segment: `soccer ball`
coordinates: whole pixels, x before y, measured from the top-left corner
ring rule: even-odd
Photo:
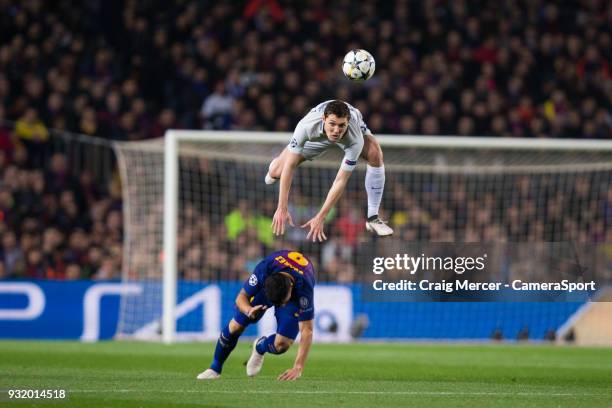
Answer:
[[[342,69],[345,76],[350,80],[359,82],[367,80],[374,74],[375,68],[375,61],[372,55],[368,51],[361,49],[355,49],[348,52],[343,59]]]

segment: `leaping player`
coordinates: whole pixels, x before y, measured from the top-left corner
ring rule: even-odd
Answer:
[[[294,172],[296,167],[306,160],[312,160],[335,145],[345,151],[341,166],[320,210],[314,217],[301,227],[310,227],[307,239],[323,241],[327,238],[324,232],[324,219],[344,192],[348,180],[360,157],[367,161],[365,181],[368,204],[366,229],[380,236],[392,235],[393,231],[378,215],[385,183],[385,171],[381,147],[367,127],[359,110],[345,102],[337,100],[332,100],[321,103],[310,111],[297,125],[289,145],[270,164],[265,180],[266,184],[273,184],[280,178],[278,206],[273,218],[272,227],[276,236],[284,234],[286,221],[293,226],[293,222],[288,209],[288,198]]]
[[[309,259],[299,252],[284,250],[273,253],[260,262],[244,284],[235,301],[235,313],[233,318],[220,334],[210,367],[198,375],[196,379],[205,380],[219,378],[226,360],[235,347],[239,338],[249,324],[257,323],[268,308],[274,306],[277,325],[276,333],[256,339],[253,345],[251,355],[247,363],[246,372],[248,376],[256,376],[262,369],[265,353],[280,354],[286,352],[293,343],[299,331],[300,337],[300,344],[293,367],[280,374],[277,380],[294,380],[300,377],[309,352],[313,335],[315,270]]]

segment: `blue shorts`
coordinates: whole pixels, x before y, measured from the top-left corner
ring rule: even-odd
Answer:
[[[295,340],[299,331],[299,323],[298,318],[299,308],[296,302],[290,302],[287,304],[279,308],[275,307],[275,315],[277,323],[277,333],[285,337]],[[235,311],[233,319],[242,326],[247,327],[249,324],[256,323],[262,318],[265,313],[261,313],[257,319],[251,319],[240,311],[235,306]],[[250,303],[254,306],[260,304],[264,304],[255,299]]]

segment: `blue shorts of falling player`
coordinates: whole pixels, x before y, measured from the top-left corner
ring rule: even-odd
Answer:
[[[256,375],[261,368],[264,353],[282,354],[289,348],[299,333],[302,334],[300,348],[304,347],[304,341],[308,342],[302,360],[306,358],[312,337],[312,324],[314,317],[314,296],[315,272],[311,261],[299,252],[288,250],[280,250],[269,255],[260,262],[246,281],[236,299],[235,312],[233,318],[221,332],[216,347],[213,359],[209,369],[199,375],[199,379],[217,378],[221,373],[225,362],[236,345],[240,336],[249,325],[258,322],[263,316],[266,309],[273,306],[277,324],[276,333],[257,339],[253,347],[253,354],[247,365],[247,375]],[[253,365],[253,358],[261,360],[259,367],[249,373],[249,365]],[[297,365],[302,366],[304,361],[298,361],[302,353],[298,352]]]

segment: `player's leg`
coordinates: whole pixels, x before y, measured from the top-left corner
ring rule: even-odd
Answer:
[[[254,341],[251,357],[248,359],[246,371],[248,376],[256,376],[262,369],[265,353],[278,354],[282,354],[290,348],[298,334],[299,330],[299,323],[296,315],[298,311],[297,305],[291,303],[279,308],[275,308],[275,314],[277,322],[277,329],[276,333],[269,336],[263,336]]]
[[[385,178],[385,172],[382,149],[376,139],[370,134],[364,135],[364,147],[360,156],[367,161],[367,165],[365,182],[368,204],[367,219],[366,226],[367,230],[375,232],[378,236],[385,236],[393,234],[393,230],[383,221],[378,216],[384,190]]]
[[[258,353],[262,355],[268,352],[274,354],[282,354],[288,350],[293,343],[294,339],[290,338],[278,333],[276,333],[267,337],[263,336],[257,339],[256,345],[256,349]],[[297,328],[297,321],[296,326]]]
[[[233,318],[221,333],[215,349],[214,357],[209,369],[198,375],[197,379],[213,379],[218,378],[222,370],[223,365],[235,347],[239,338],[247,326],[257,322],[263,317],[264,313],[259,314],[256,318],[252,319],[243,313],[236,307]],[[250,299],[253,306],[260,304],[265,296],[262,291],[261,296],[256,296],[255,299]]]
[[[235,347],[246,326],[245,322],[237,322],[234,317],[225,328],[221,332],[217,344],[211,368],[221,374],[221,372],[223,365]]]
[[[240,337],[249,323],[248,320],[234,317],[229,323],[221,332],[217,342],[212,362],[209,368],[197,376],[197,379],[215,379],[219,377],[223,369],[223,365],[235,347]]]
[[[269,169],[265,177],[265,184],[273,184],[280,178],[286,159],[286,158],[289,153],[288,149],[284,148],[282,152],[276,157],[272,160],[269,166]],[[302,156],[300,164],[305,160]]]

